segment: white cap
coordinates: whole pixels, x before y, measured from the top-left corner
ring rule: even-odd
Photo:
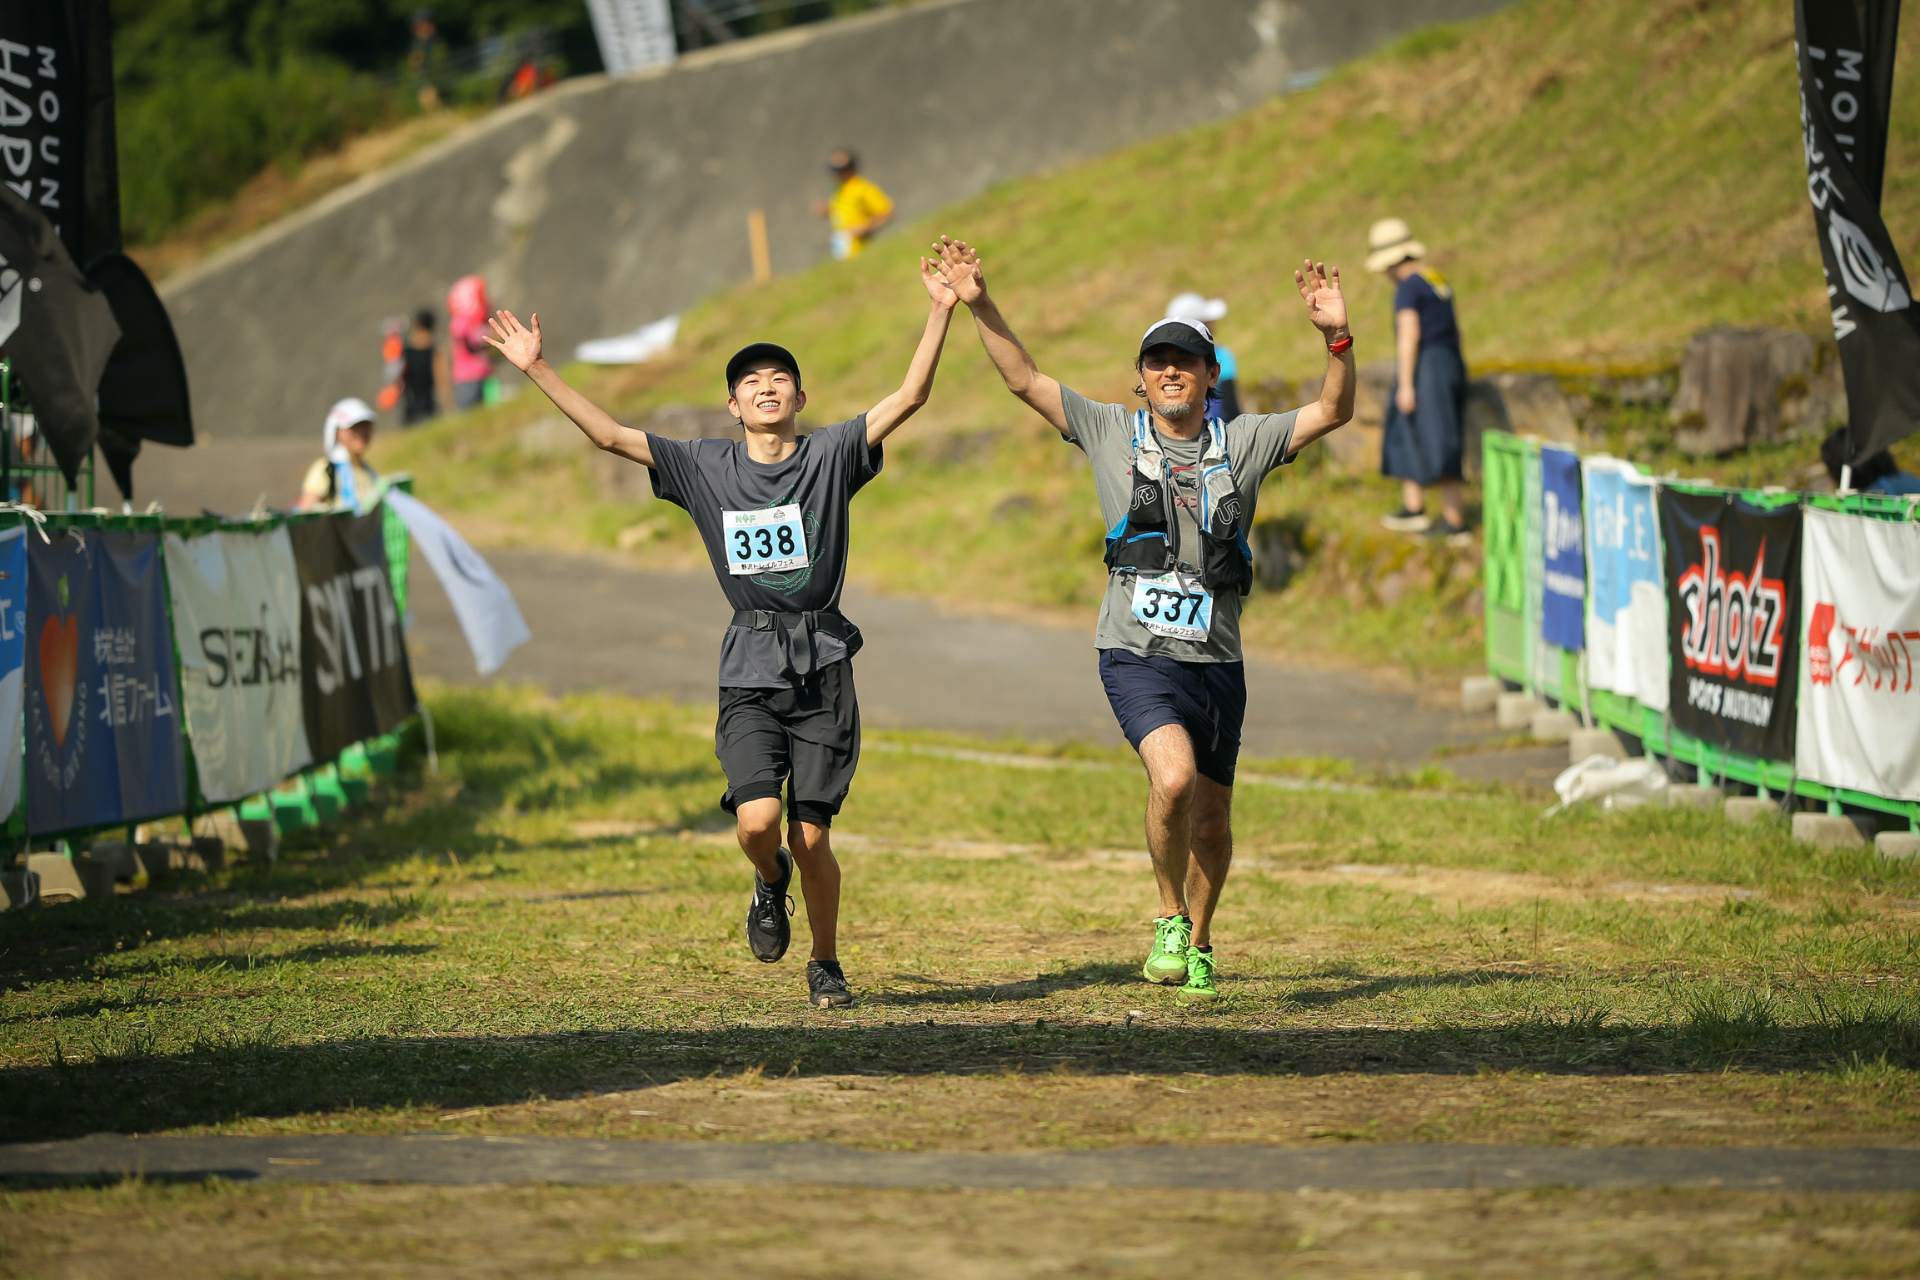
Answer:
[[[355,397],[347,397],[335,403],[327,414],[323,431],[323,448],[329,457],[333,457],[338,446],[337,441],[341,431],[362,423],[374,424],[376,420],[375,411],[362,399]]]
[[[1224,299],[1209,299],[1198,293],[1187,292],[1176,296],[1167,306],[1166,315],[1171,318],[1200,321],[1210,323],[1226,317],[1229,307]]]

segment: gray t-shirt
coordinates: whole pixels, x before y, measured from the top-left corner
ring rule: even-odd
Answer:
[[[1192,662],[1237,662],[1242,660],[1239,625],[1240,597],[1232,591],[1215,593],[1208,640],[1199,642],[1154,635],[1132,612],[1135,573],[1129,570],[1111,574],[1099,617],[1095,640],[1097,649],[1122,648],[1141,655],[1161,655]],[[1130,510],[1133,412],[1125,406],[1091,401],[1061,386],[1070,442],[1084,449],[1093,470],[1104,527],[1110,529]],[[1232,478],[1241,498],[1246,528],[1252,528],[1260,485],[1267,473],[1287,460],[1297,411],[1274,415],[1241,414],[1226,424]],[[1182,563],[1196,572],[1200,534],[1198,523],[1198,469],[1205,437],[1183,440],[1160,433],[1158,437],[1173,477],[1178,539]]]
[[[850,499],[883,468],[883,448],[867,445],[865,415],[818,429],[798,439],[796,452],[777,464],[754,462],[743,442],[714,439],[683,441],[649,433],[654,494],[689,511],[700,533],[723,591],[734,609],[788,612],[838,610],[848,555]],[[798,569],[737,575],[729,572],[728,543],[721,512],[758,510],[794,504],[800,508],[809,565]],[[722,641],[719,676],[720,687],[786,689],[796,682],[787,671],[785,641],[780,632],[730,625]],[[815,632],[815,658],[820,667],[848,657],[847,646],[837,638]]]

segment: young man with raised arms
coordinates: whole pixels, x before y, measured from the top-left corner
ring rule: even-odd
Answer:
[[[1143,409],[1090,401],[1041,372],[988,295],[978,254],[966,243],[942,239],[945,275],[973,315],[979,336],[1008,389],[1088,455],[1105,526],[1109,581],[1095,633],[1101,677],[1113,711],[1149,775],[1146,835],[1159,888],[1160,912],[1143,974],[1151,982],[1177,986],[1181,1004],[1211,1001],[1217,994],[1210,928],[1232,858],[1231,798],[1246,696],[1238,604],[1253,582],[1248,537],[1262,479],[1306,445],[1348,421],[1354,409],[1354,362],[1338,271],[1310,261],[1294,277],[1309,320],[1328,341],[1328,369],[1319,400],[1289,413],[1208,420],[1204,406],[1220,374],[1211,335],[1200,320],[1162,319],[1144,333],[1134,366]]]
[[[814,939],[806,976],[812,1006],[847,1006],[854,999],[836,955],[841,872],[830,848],[829,828],[848,791],[860,754],[860,724],[850,661],[861,645],[860,631],[838,611],[847,560],[850,499],[883,467],[882,441],[927,402],[956,298],[937,263],[921,260],[921,279],[932,301],[925,327],[901,388],[858,417],[796,436],[795,417],[806,405],[799,363],[784,347],[758,341],[735,353],[725,368],[728,409],[744,424],[744,441],[670,439],[623,426],[572,388],[544,359],[538,314],[527,329],[504,309],[493,321],[493,343],[601,448],[651,468],[655,494],[688,510],[702,536],[719,583],[736,611],[721,643],[716,751],[729,783],[721,805],[736,817],[738,842],[757,873],[744,928],[753,955],[768,963],[779,961],[790,943],[790,881],[797,866]],[[780,843],[783,783],[786,795],[787,845]]]

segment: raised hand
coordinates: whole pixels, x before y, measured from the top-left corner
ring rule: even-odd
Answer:
[[[1307,258],[1303,270],[1295,270],[1296,283],[1312,324],[1330,337],[1344,331],[1349,323],[1337,266],[1330,269],[1323,263],[1318,264]]]
[[[941,263],[937,258],[932,260],[921,258],[920,262],[921,280],[929,295],[936,306],[949,310],[957,303],[958,299],[947,278]]]
[[[983,266],[977,252],[965,242],[942,235],[933,248],[939,255],[944,277],[960,301],[970,305],[979,300],[985,293]]]
[[[531,315],[531,329],[522,325],[510,310],[502,309],[488,321],[494,336],[486,336],[485,340],[498,349],[508,361],[523,372],[541,358],[543,341],[537,312]]]

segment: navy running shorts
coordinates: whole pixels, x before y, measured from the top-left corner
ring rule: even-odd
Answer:
[[[1233,786],[1247,698],[1244,663],[1184,662],[1167,656],[1145,656],[1117,648],[1100,650],[1100,675],[1111,707],[1127,739],[1136,751],[1150,732],[1170,724],[1183,726],[1192,742],[1199,773],[1223,786]]]
[[[797,686],[779,690],[720,687],[715,749],[729,784],[720,804],[731,815],[743,802],[786,795],[786,817],[828,829],[850,789],[860,752],[860,722],[850,659],[843,659],[822,668]]]

